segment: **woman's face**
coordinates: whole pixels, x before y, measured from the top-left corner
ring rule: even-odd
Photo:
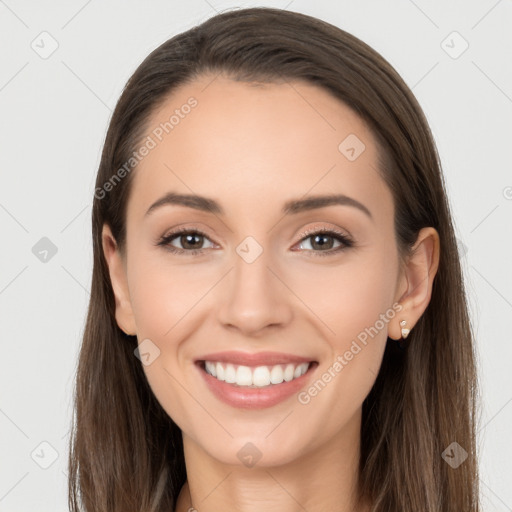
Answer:
[[[391,320],[399,314],[397,303],[403,290],[393,224],[394,207],[391,193],[377,172],[377,147],[366,125],[348,108],[321,88],[300,82],[278,84],[252,84],[205,76],[176,90],[153,116],[146,134],[146,154],[135,170],[127,211],[126,284],[127,302],[119,303],[116,317],[125,330],[136,332],[149,384],[161,405],[193,443],[210,456],[225,463],[241,465],[246,455],[261,456],[260,465],[284,464],[321,447],[338,436],[358,432],[362,404],[378,374]],[[254,374],[244,368],[237,375],[265,384],[270,376],[284,383],[252,388],[218,381],[197,364],[205,355],[235,350],[244,354],[279,353],[315,362],[297,385],[284,359],[282,377],[271,360]],[[163,201],[148,212],[153,204],[170,194],[196,195],[216,202],[216,207],[199,208],[206,200],[188,200],[181,204]],[[313,197],[344,195],[342,202],[311,203]],[[169,236],[165,245],[161,240],[179,228],[193,233]],[[229,356],[236,374],[239,360]]]

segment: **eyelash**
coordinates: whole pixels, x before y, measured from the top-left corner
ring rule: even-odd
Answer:
[[[332,236],[343,244],[337,248],[326,251],[321,251],[307,250],[315,256],[327,256],[337,254],[342,251],[347,249],[353,247],[354,243],[352,239],[346,235],[334,230],[322,229],[318,229],[316,230],[308,230],[301,234],[301,239],[298,241],[301,242],[316,235],[321,235],[323,234]],[[170,245],[170,242],[179,235],[188,234],[193,234],[202,236],[208,239],[208,236],[203,232],[199,230],[194,230],[186,228],[182,228],[176,230],[161,238],[156,245],[160,246],[164,246],[164,248],[172,253],[194,255],[203,253],[206,249],[194,249],[188,250],[180,249]]]

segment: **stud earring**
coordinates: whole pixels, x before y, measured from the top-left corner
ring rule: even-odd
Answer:
[[[400,322],[402,338],[405,339],[409,335],[410,331],[409,329],[405,328],[405,325],[408,323],[404,320],[400,321]]]

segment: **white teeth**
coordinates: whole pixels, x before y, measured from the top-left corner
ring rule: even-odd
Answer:
[[[206,372],[219,380],[245,387],[264,387],[273,384],[279,384],[284,381],[288,382],[306,373],[311,363],[276,365],[271,367],[265,366],[261,366],[253,368],[248,366],[238,365],[238,366],[228,363],[205,361],[205,366]]]
[[[206,361],[205,364],[207,370],[211,375],[215,376],[217,375],[216,368],[216,364],[211,362]]]
[[[270,372],[270,380],[272,384],[279,384],[283,382],[284,378],[283,370],[282,370],[281,366],[275,365]],[[300,371],[300,369],[298,365],[296,370]]]
[[[271,382],[270,377],[270,372],[267,366],[261,366],[254,369],[252,377],[252,384],[258,387],[268,386]]]
[[[218,362],[215,367],[216,369],[216,377],[217,379],[222,381],[225,380],[224,375],[224,368]]]
[[[230,364],[228,364],[225,368],[224,378],[225,382],[230,383],[235,383],[236,379],[236,372],[234,366]]]
[[[284,380],[288,382],[289,381],[291,381],[294,377],[294,369],[295,369],[294,365],[290,364],[288,365],[287,365],[285,370],[284,373]]]
[[[253,385],[252,376],[252,372],[250,368],[245,366],[239,366],[236,373],[236,378],[235,382],[239,385],[244,386],[248,386]]]

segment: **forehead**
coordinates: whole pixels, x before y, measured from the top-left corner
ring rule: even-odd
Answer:
[[[135,168],[128,210],[130,216],[140,220],[153,202],[169,191],[181,193],[203,195],[217,199],[228,213],[247,209],[253,213],[274,208],[279,211],[285,201],[310,195],[339,193],[351,196],[367,205],[372,205],[376,215],[392,213],[392,197],[377,171],[377,149],[374,138],[364,121],[342,102],[320,87],[300,81],[269,84],[238,82],[222,76],[206,75],[175,90],[152,115],[146,133],[146,141],[151,148]]]

